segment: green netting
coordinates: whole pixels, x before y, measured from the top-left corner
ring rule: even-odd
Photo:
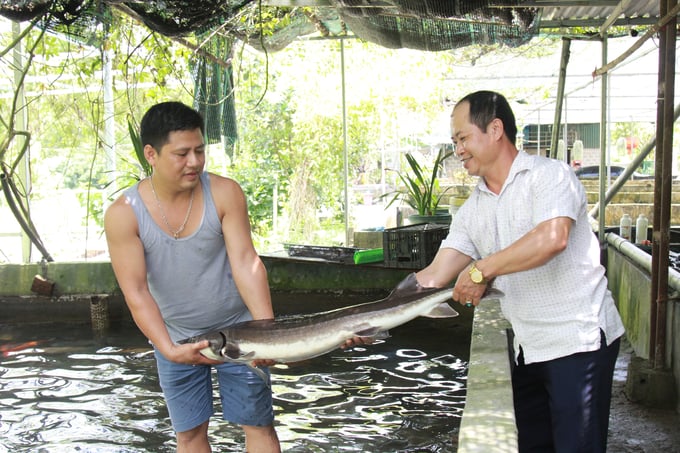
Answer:
[[[194,108],[201,112],[205,120],[205,136],[208,144],[223,142],[227,154],[232,157],[234,148],[237,138],[236,114],[233,89],[233,76],[231,66],[227,69],[204,58],[196,58],[191,63],[193,78],[195,82],[194,99]],[[224,61],[228,60],[231,54],[234,40],[218,36],[213,36],[206,45],[209,52]]]
[[[273,48],[267,50],[279,50],[298,36],[318,31],[322,33],[345,33],[348,28],[359,38],[388,47],[407,47],[423,50],[446,50],[477,43],[503,43],[517,45],[525,42],[538,32],[537,8],[521,7],[532,2],[521,0],[387,0],[379,2],[368,0],[332,0],[332,8],[286,8],[264,7],[270,15],[282,19],[275,22],[272,29],[267,28],[265,34]],[[45,27],[87,39],[96,34],[108,8],[115,7],[141,20],[151,29],[167,36],[187,35],[220,26],[226,34],[239,39],[248,39],[255,47],[259,46],[260,25],[258,21],[260,3],[255,0],[171,0],[148,1],[92,0],[87,1],[61,0],[0,0],[0,14],[14,20],[28,20],[42,18]],[[224,26],[243,13],[250,19],[241,23],[235,19],[229,28]]]
[[[538,25],[536,8],[513,8],[523,2],[519,0],[500,1],[394,0],[390,2],[381,2],[379,7],[366,7],[363,0],[334,0],[341,17],[355,34],[361,38],[389,48],[410,48],[429,51],[438,51],[457,48],[475,44],[501,43],[512,46],[516,46],[526,42],[537,33]]]
[[[44,1],[10,1],[2,0],[0,3],[0,12],[3,16],[15,21],[28,21],[46,14],[51,8],[53,1],[48,0]]]
[[[241,9],[254,0],[235,1],[227,0],[201,0],[193,1],[189,0],[177,1],[165,1],[129,2],[121,2],[140,16],[148,27],[167,36],[185,35],[194,31],[207,29],[214,25],[222,23],[238,13]]]
[[[29,1],[14,1],[0,0],[0,15],[15,21],[36,21],[41,28],[68,36],[91,45],[101,45],[104,33],[111,21],[110,9],[100,2],[91,0]]]

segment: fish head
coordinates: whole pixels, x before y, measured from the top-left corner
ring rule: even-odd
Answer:
[[[253,352],[243,352],[239,347],[239,343],[230,339],[228,332],[220,331],[215,331],[192,338],[191,341],[196,342],[207,340],[209,343],[208,347],[204,348],[200,351],[202,355],[213,360],[225,362],[245,362],[252,360]]]
[[[213,360],[224,361],[224,359],[221,354],[221,352],[224,347],[226,343],[226,338],[222,332],[217,331],[202,335],[196,338],[195,341],[196,342],[207,340],[209,343],[208,347],[205,348],[200,351],[202,355]]]

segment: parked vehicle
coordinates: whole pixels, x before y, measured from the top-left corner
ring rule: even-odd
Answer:
[[[584,166],[586,167],[581,167],[575,170],[577,177],[581,179],[599,179],[599,166]],[[609,166],[611,178],[617,178],[624,172],[625,168],[620,166]],[[638,172],[634,172],[631,177],[631,179],[653,179],[654,176]]]

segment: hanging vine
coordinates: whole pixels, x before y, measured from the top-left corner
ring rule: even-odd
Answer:
[[[32,42],[26,52],[28,56],[24,63],[21,48],[21,44],[35,26],[34,21],[22,32],[17,34],[9,45],[0,54],[0,58],[5,58],[9,52],[14,52],[15,57],[12,64],[15,74],[15,85],[9,112],[6,116],[0,115],[0,121],[3,127],[4,136],[0,142],[0,182],[2,186],[2,192],[12,213],[26,235],[41,253],[44,260],[53,262],[53,259],[45,247],[31,219],[28,200],[29,192],[17,175],[17,169],[22,161],[27,157],[31,136],[30,131],[17,129],[17,121],[18,115],[22,115],[27,106],[22,96],[25,79],[35,55],[35,51],[46,30],[41,30],[36,40]],[[17,150],[14,156],[11,151],[15,149]]]

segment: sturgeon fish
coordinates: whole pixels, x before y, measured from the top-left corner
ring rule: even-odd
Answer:
[[[451,299],[451,288],[424,288],[417,283],[415,273],[411,273],[384,299],[329,311],[280,319],[246,321],[215,331],[190,338],[182,342],[196,342],[207,340],[211,344],[200,352],[207,357],[215,360],[248,364],[254,360],[273,360],[280,363],[297,362],[325,354],[339,347],[349,339],[356,337],[386,338],[389,329],[405,323],[419,316],[438,318],[459,316],[457,312],[446,303]],[[500,290],[490,289],[482,299],[496,299],[504,296]]]

